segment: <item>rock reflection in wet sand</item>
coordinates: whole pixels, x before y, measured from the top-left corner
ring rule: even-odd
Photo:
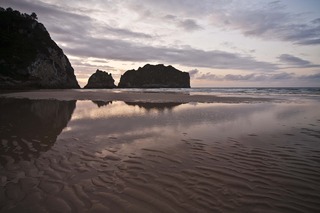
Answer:
[[[0,163],[4,164],[9,161],[29,160],[38,157],[41,152],[49,150],[55,142],[57,137],[66,126],[71,117],[76,105],[76,101],[38,100],[40,101],[34,101],[26,99],[2,99],[0,101],[0,110],[1,114],[0,121],[0,136],[1,142],[0,147]]]
[[[315,212],[319,211],[320,148],[319,144],[320,132],[320,117],[315,103],[301,104],[272,103],[254,104],[187,104],[173,103],[169,104],[127,103],[122,102],[94,103],[90,101],[78,101],[74,111],[75,102],[50,102],[32,101],[20,100],[15,104],[11,103],[11,112],[2,101],[1,109],[8,110],[7,117],[1,117],[1,130],[20,124],[19,128],[11,128],[1,139],[2,147],[15,143],[16,138],[29,138],[18,129],[32,129],[32,136],[50,135],[48,131],[38,132],[48,128],[52,130],[52,145],[36,156],[18,157],[19,151],[1,152],[1,157],[6,156],[19,160],[3,161],[1,171],[0,212],[128,212]],[[42,118],[36,123],[18,122],[18,119],[37,119]],[[21,106],[25,106],[23,111],[28,115],[15,113]],[[46,121],[48,126],[39,121]],[[37,139],[42,143],[43,139]]]

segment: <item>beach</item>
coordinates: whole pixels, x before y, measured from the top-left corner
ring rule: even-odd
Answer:
[[[41,90],[37,91],[5,93],[0,94],[1,115],[0,120],[0,212],[316,212],[320,211],[320,130],[319,95],[311,96],[303,94],[281,94],[253,95],[223,94],[183,91],[131,90]]]
[[[6,97],[25,98],[38,100],[49,99],[61,100],[65,101],[76,100],[85,100],[102,101],[106,102],[111,101],[138,102],[147,102],[164,103],[173,102],[186,103],[190,102],[211,103],[216,103],[218,102],[227,103],[252,102],[267,101],[271,98],[259,97],[233,97],[219,96],[204,94],[191,94],[184,92],[158,92],[157,90],[135,91],[127,90],[93,89],[87,89],[85,90],[38,90],[26,92],[20,92],[5,94],[2,96]]]

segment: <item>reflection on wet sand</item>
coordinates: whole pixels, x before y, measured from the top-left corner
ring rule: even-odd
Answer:
[[[125,102],[127,105],[132,106],[137,106],[141,108],[143,108],[149,111],[150,110],[154,109],[159,111],[163,111],[167,109],[170,110],[171,110],[175,107],[180,105],[183,103],[166,102],[168,103],[159,103],[137,102]]]
[[[107,105],[112,104],[112,101],[91,101],[99,107],[99,108],[105,106],[109,106]]]
[[[131,106],[137,106],[144,109],[148,111],[153,110],[162,111],[167,110],[165,109],[171,110],[175,107],[180,105],[184,103],[174,102],[158,102],[160,103],[154,102],[124,102],[126,105]],[[113,103],[113,101],[92,101],[92,103],[96,104],[99,108],[104,106],[108,106],[108,105]]]
[[[36,158],[26,161],[8,162],[0,170],[0,211],[7,212],[183,212],[317,212],[320,208],[319,200],[320,156],[319,140],[320,130],[320,116],[316,107],[318,103],[302,104],[271,103],[251,104],[199,104],[145,105],[141,103],[128,104],[123,102],[99,103],[100,107],[90,101],[77,101],[77,106],[72,115],[71,119],[56,139],[54,146]],[[55,105],[55,102],[48,102],[47,105]],[[47,115],[53,110],[45,110]],[[11,131],[12,136],[18,134]]]
[[[15,161],[22,160],[29,160],[38,157],[40,152],[43,152],[49,150],[55,142],[57,137],[70,120],[76,105],[76,101],[67,101],[45,100],[34,101],[26,99],[0,99],[0,110],[1,114],[0,121],[0,138],[1,142],[0,147],[0,163],[4,164],[12,158]]]

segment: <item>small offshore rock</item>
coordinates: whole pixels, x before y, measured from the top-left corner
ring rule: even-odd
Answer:
[[[114,80],[111,74],[108,73],[104,71],[97,69],[95,73],[91,75],[86,86],[83,88],[88,89],[102,89],[115,88]]]

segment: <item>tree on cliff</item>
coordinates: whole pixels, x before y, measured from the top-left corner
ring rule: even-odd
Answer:
[[[33,12],[31,15],[31,18],[35,20],[39,19],[38,18],[36,14],[36,13]]]

